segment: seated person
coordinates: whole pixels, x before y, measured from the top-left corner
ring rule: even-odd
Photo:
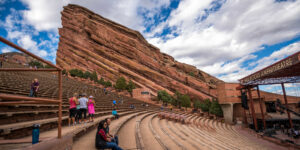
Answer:
[[[176,117],[175,113],[172,113],[170,116],[170,120],[174,120],[175,122],[175,117]]]
[[[110,118],[106,118],[105,120],[107,124],[107,128],[105,130],[106,136],[112,139],[110,140],[118,145],[119,141],[118,143],[118,137],[119,136],[110,134],[109,130],[109,126],[111,123],[111,119]]]
[[[159,118],[162,119],[162,112],[159,112],[158,115]]]
[[[181,116],[181,120],[182,124],[184,124],[186,119],[186,116],[182,115]]]
[[[116,119],[120,118],[119,117],[118,113],[117,115],[117,110],[114,108],[112,112],[112,114],[115,118]]]
[[[99,124],[97,134],[96,132],[96,136],[95,145],[97,149],[103,149],[110,148],[114,150],[122,150],[122,148],[121,148],[115,143],[111,141],[111,138],[107,137],[105,131],[105,130],[107,127],[107,122],[104,121],[106,120],[102,120]]]

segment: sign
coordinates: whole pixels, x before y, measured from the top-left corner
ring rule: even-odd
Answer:
[[[270,66],[266,68],[248,76],[240,80],[241,84],[250,82],[271,74],[279,70],[284,69],[300,62],[300,52],[298,52],[298,53],[291,56]]]

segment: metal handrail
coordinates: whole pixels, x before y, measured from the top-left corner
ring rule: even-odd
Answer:
[[[45,103],[58,103],[59,106],[58,111],[58,138],[61,138],[62,134],[62,130],[61,126],[62,120],[62,69],[48,61],[47,61],[40,57],[35,55],[32,53],[13,43],[0,36],[0,41],[24,53],[48,65],[54,68],[45,69],[41,69],[23,68],[0,68],[0,71],[53,71],[58,72],[58,86],[59,84],[58,100],[49,99],[43,98],[35,98],[23,96],[19,96],[4,94],[0,94],[0,98],[4,98],[8,100],[27,100],[18,102],[17,101],[13,102],[0,102],[0,105],[15,105],[27,103],[25,104]]]

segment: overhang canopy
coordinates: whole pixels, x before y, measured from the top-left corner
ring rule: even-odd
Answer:
[[[252,85],[250,86],[261,85],[272,84],[289,83],[293,83],[300,82],[300,51],[290,56],[271,65],[258,71],[239,80],[241,85],[247,86]]]

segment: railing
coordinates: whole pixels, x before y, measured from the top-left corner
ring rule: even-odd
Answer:
[[[0,94],[0,99],[10,100],[8,101],[10,102],[0,102],[0,106],[7,105],[7,106],[11,105],[28,104],[49,104],[47,103],[53,104],[57,104],[59,105],[58,112],[58,138],[61,138],[62,134],[62,130],[61,126],[62,122],[62,69],[48,61],[45,60],[24,49],[0,36],[0,41],[34,58],[54,68],[46,69],[42,69],[22,68],[0,68],[0,71],[36,71],[53,72],[57,72],[58,74],[58,86],[59,84],[58,100],[43,98],[35,98],[23,96],[19,96],[7,94]]]

